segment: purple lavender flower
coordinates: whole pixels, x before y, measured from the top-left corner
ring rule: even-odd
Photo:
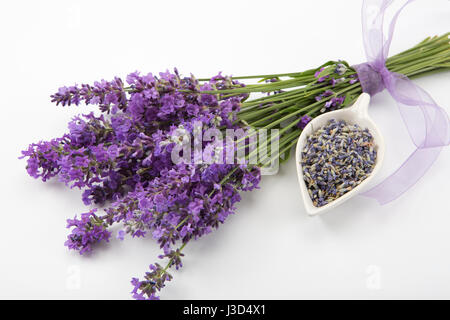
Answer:
[[[345,78],[343,77],[341,78],[331,78],[330,83],[332,87],[336,86],[336,85],[345,81]]]
[[[316,102],[317,101],[321,101],[324,98],[330,96],[334,94],[334,92],[330,90],[325,90],[325,91],[315,97]]]
[[[61,87],[56,94],[51,95],[51,101],[64,106],[73,104],[78,105],[82,100],[87,104],[98,104],[101,110],[109,113],[112,107],[116,111],[119,109],[126,109],[126,98],[122,80],[116,77],[110,82],[103,80],[99,82],[95,82],[93,86],[86,84],[79,86]]]
[[[172,276],[168,273],[166,269],[162,268],[159,264],[156,263],[149,266],[151,272],[146,272],[145,280],[141,281],[136,278],[131,279],[131,283],[134,287],[131,293],[133,294],[133,298],[137,300],[159,300],[159,297],[155,295],[163,288],[165,287],[166,282],[171,280]]]
[[[111,234],[106,228],[105,224],[102,219],[98,218],[95,213],[98,209],[94,209],[89,212],[81,214],[81,219],[76,218],[67,220],[67,228],[71,228],[74,227],[65,244],[69,249],[78,250],[80,254],[83,254],[92,251],[92,245],[100,242],[104,240],[108,242]]]
[[[297,125],[297,127],[303,130],[306,126],[312,119],[309,115],[304,115],[301,119]]]
[[[319,82],[319,83],[324,81],[325,79],[329,77],[329,75],[320,76],[320,75],[325,69],[325,67],[322,67],[316,71],[314,75],[315,78],[317,78],[317,82]]]
[[[337,73],[339,75],[344,75],[345,73],[348,69],[344,64],[340,63],[338,63],[337,65],[336,63],[335,73]]]
[[[126,233],[124,230],[119,230],[118,234],[117,235],[117,239],[121,240],[122,241],[123,241]]]
[[[67,142],[69,139],[68,135],[64,135],[63,137],[52,140],[48,142],[44,142],[34,143],[29,146],[27,150],[22,151],[22,156],[18,158],[21,159],[27,157],[27,167],[26,167],[28,174],[34,178],[42,178],[43,182],[57,175],[60,171],[59,158],[64,149],[64,142]]]

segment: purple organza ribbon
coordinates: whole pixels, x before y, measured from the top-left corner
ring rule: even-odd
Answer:
[[[401,115],[416,149],[398,169],[376,186],[361,194],[376,199],[379,203],[384,204],[396,199],[415,184],[426,172],[437,158],[443,146],[450,145],[450,129],[449,119],[445,111],[434,102],[430,95],[403,75],[389,71],[385,65],[397,18],[402,9],[414,0],[407,1],[395,14],[390,23],[387,38],[383,34],[384,13],[393,0],[364,0],[362,10],[362,28],[364,45],[368,62],[354,66],[359,78],[363,91],[373,95],[386,88],[391,95],[396,101]]]

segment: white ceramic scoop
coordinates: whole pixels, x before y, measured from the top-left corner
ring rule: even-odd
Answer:
[[[319,214],[337,206],[360,192],[372,179],[376,175],[380,168],[383,160],[385,147],[383,137],[375,124],[370,118],[368,114],[368,108],[370,100],[370,95],[366,93],[362,93],[351,107],[325,113],[315,118],[309,122],[302,132],[298,140],[296,148],[296,162],[298,178],[302,197],[307,213],[311,216]],[[337,199],[321,207],[314,206],[307,189],[303,176],[303,172],[301,164],[302,152],[308,137],[314,132],[327,124],[331,119],[344,120],[349,124],[357,124],[363,129],[367,128],[374,138],[375,150],[377,150],[377,156],[373,170],[370,175],[357,186]]]

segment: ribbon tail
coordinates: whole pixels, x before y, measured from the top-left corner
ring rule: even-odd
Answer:
[[[367,191],[360,194],[360,195],[376,199],[379,203],[383,205],[396,199],[413,186],[428,170],[438,157],[443,147],[436,147],[434,148],[417,148],[397,170],[379,184]]]
[[[387,89],[396,101],[401,115],[411,138],[416,147],[416,149],[397,170],[377,185],[360,195],[375,198],[380,204],[385,204],[397,198],[411,187],[426,173],[437,158],[442,148],[450,143],[450,121],[444,109],[438,106],[427,92],[415,84],[404,75],[389,72],[386,68],[382,73],[383,79]]]

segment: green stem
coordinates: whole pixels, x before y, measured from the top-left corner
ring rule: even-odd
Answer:
[[[166,272],[171,265],[172,265],[174,258],[171,258],[163,270],[163,273],[167,273]],[[180,253],[183,250],[187,243],[188,242],[186,242],[182,244],[182,246],[178,249]]]

